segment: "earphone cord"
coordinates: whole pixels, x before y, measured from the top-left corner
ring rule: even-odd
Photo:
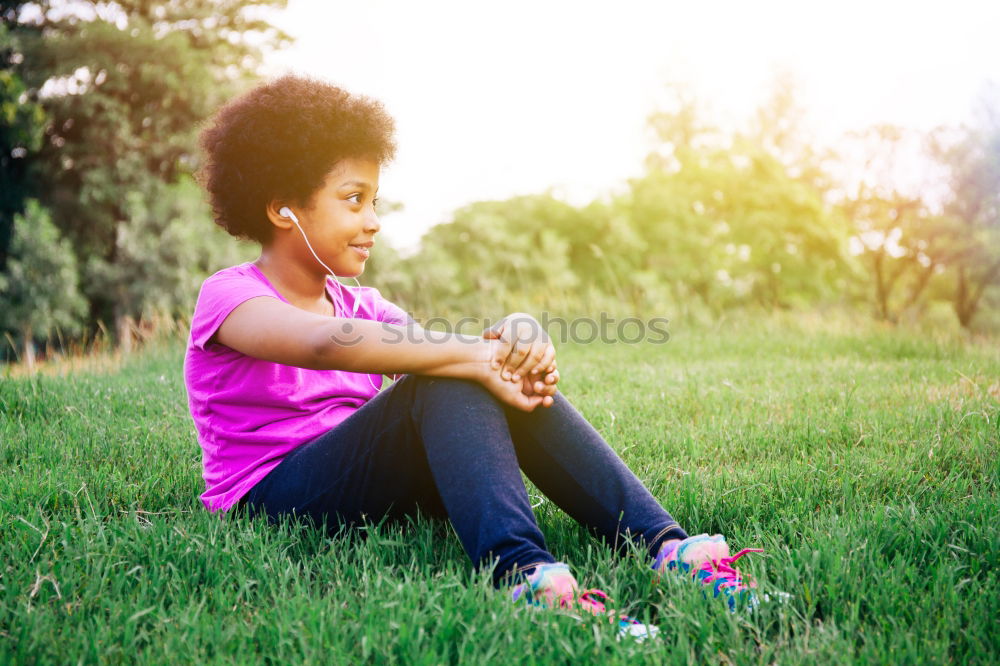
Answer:
[[[297,221],[293,216],[292,221],[299,230],[302,235],[309,250],[320,265],[327,270],[328,274],[334,278],[334,282],[338,285],[342,303],[345,302],[344,295],[344,287],[339,281],[338,277],[319,257],[311,245],[307,236]],[[360,293],[355,296],[353,308],[350,319],[355,319],[360,301]],[[365,373],[372,387],[378,392],[382,391],[380,387],[375,385],[370,374]],[[356,282],[359,289],[361,288],[360,282],[355,278],[351,277]]]

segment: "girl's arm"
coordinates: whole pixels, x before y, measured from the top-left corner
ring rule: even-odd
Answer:
[[[251,357],[297,367],[386,374],[416,374],[467,379],[482,383],[498,398],[517,408],[530,411],[540,404],[551,404],[551,396],[524,395],[519,382],[504,381],[492,364],[499,341],[434,331],[429,333],[417,325],[406,327],[369,320],[332,317],[311,313],[272,297],[256,297],[248,300],[236,307],[221,324],[213,340]]]

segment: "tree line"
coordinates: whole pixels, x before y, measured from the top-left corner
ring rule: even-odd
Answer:
[[[679,89],[673,108],[652,114],[649,123],[655,139],[642,176],[630,180],[624,190],[577,208],[546,194],[472,204],[457,211],[451,220],[428,231],[417,254],[374,264],[373,284],[428,313],[443,303],[459,312],[520,308],[517,303],[583,312],[609,309],[646,315],[698,311],[714,318],[733,308],[796,310],[833,305],[862,310],[891,325],[932,315],[968,329],[1000,331],[1000,97],[985,95],[975,123],[920,133],[879,125],[843,138],[836,151],[817,149],[803,128],[803,111],[794,104],[794,86],[779,78],[771,96],[744,129],[724,131],[705,122],[707,114]]]
[[[240,253],[221,233],[214,233],[193,181],[197,125],[230,95],[252,83],[265,54],[288,43],[289,37],[262,18],[262,10],[284,8],[286,0],[225,0],[5,1],[0,2],[0,118],[0,327],[32,357],[33,340],[86,335],[97,327],[114,328],[118,339],[128,345],[135,324],[151,311],[179,312],[206,273]]]
[[[791,85],[779,85],[743,130],[724,131],[710,126],[696,102],[679,94],[672,108],[652,114],[649,125],[655,140],[641,176],[585,206],[573,206],[548,193],[470,204],[427,233],[418,252],[404,257],[382,244],[362,280],[418,313],[495,314],[504,307],[586,313],[604,309],[659,315],[693,307],[715,316],[733,308],[806,309],[833,303],[868,309],[875,318],[892,323],[947,309],[962,328],[1000,326],[1000,104],[986,96],[976,123],[920,135],[892,127],[875,127],[844,140],[844,152],[819,151],[805,135]],[[202,279],[215,270],[253,257],[252,251],[212,226],[206,204],[191,175],[197,166],[196,128],[224,99],[252,84],[267,53],[289,44],[289,37],[262,18],[262,9],[281,9],[286,0],[137,0],[0,2],[0,326],[9,342],[4,353],[32,359],[36,343],[64,344],[105,328],[126,347],[139,329],[157,317],[187,318]],[[932,177],[904,186],[892,174],[912,166],[915,153]]]

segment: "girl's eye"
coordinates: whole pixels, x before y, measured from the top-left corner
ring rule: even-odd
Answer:
[[[378,205],[380,201],[378,197],[374,198],[372,203],[373,207]]]
[[[361,199],[362,195],[361,193],[355,193],[346,198],[356,204],[359,204]]]

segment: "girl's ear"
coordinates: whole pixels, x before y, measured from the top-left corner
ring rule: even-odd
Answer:
[[[266,207],[266,214],[271,224],[278,229],[286,230],[292,228],[293,224],[292,219],[281,214],[281,209],[287,206],[290,207],[289,202],[280,199],[276,199],[269,202]]]

